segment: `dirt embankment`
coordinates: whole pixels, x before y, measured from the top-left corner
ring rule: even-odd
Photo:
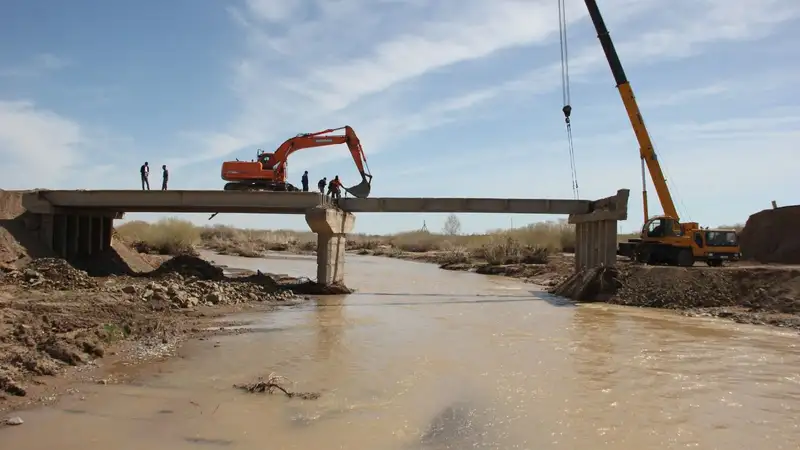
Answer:
[[[741,323],[764,324],[800,329],[800,267],[740,267],[734,266],[719,268],[698,267],[694,268],[662,267],[626,264],[614,269],[598,269],[576,274],[563,283],[551,289],[552,293],[572,298],[579,301],[605,301],[612,304],[680,310],[686,315],[728,318]]]
[[[800,264],[800,206],[797,205],[764,210],[750,216],[739,236],[742,253],[745,259],[757,261],[761,263],[794,264]]]
[[[220,269],[200,259],[189,257],[175,257],[150,273],[136,276],[92,277],[62,260],[53,258],[34,259],[23,269],[3,272],[0,276],[0,397],[24,397],[30,387],[48,381],[38,377],[64,373],[69,367],[80,366],[101,357],[121,344],[135,343],[144,351],[155,346],[174,343],[198,330],[198,324],[204,315],[213,314],[215,310],[230,311],[232,307],[253,306],[271,307],[301,300],[291,289],[291,284],[263,274],[237,278],[226,278]]]

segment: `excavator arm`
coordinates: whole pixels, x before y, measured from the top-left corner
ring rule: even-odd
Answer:
[[[644,209],[644,220],[648,219],[646,184],[644,171],[646,166],[652,180],[662,208],[665,215],[679,222],[679,216],[661,168],[648,131],[646,127],[632,89],[625,73],[599,9],[596,0],[584,0],[610,67],[640,148],[640,157],[642,161],[642,174]]]
[[[346,143],[362,179],[360,184],[344,189],[356,197],[363,198],[368,197],[371,187],[372,176],[369,172],[366,157],[358,137],[353,129],[349,125],[339,128],[323,130],[318,132],[298,135],[285,141],[266,162],[266,166],[282,170],[289,156],[296,151],[303,149]],[[330,135],[330,134],[344,129],[344,134]]]

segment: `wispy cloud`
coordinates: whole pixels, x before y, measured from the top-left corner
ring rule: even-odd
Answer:
[[[64,178],[69,168],[79,160],[79,147],[86,143],[84,132],[79,124],[52,112],[38,108],[31,102],[20,101],[16,102],[8,102],[0,101],[0,153],[4,161],[3,187],[30,187],[33,183],[50,186]]]
[[[455,121],[468,111],[505,96],[545,94],[560,88],[559,62],[529,63],[530,69],[523,76],[512,74],[452,95],[440,94],[418,103],[415,110],[404,111],[403,91],[447,67],[474,62],[513,48],[550,45],[557,39],[557,15],[555,2],[547,0],[499,0],[489,3],[477,0],[445,0],[431,4],[409,1],[376,4],[365,0],[342,0],[335,2],[288,0],[284,1],[250,0],[230,11],[246,36],[247,48],[233,68],[233,88],[240,100],[241,113],[219,132],[197,136],[206,143],[198,160],[220,158],[247,146],[274,145],[290,135],[355,122],[372,155],[380,151],[399,134],[411,135]],[[654,0],[609,0],[602,4],[609,24],[617,27],[630,23],[635,31],[623,33],[617,45],[627,67],[699,55],[711,44],[759,39],[774,31],[775,27],[798,17],[800,5],[790,0],[679,0],[672,3],[669,15],[660,14],[661,2]],[[591,42],[579,42],[570,59],[574,83],[593,82],[599,72],[607,71],[605,59],[593,33]],[[582,0],[568,1],[569,25],[573,31],[578,24],[592,31]],[[721,94],[727,86],[709,85],[683,95],[692,97]],[[293,156],[307,165],[316,161],[309,156]],[[647,18],[648,27],[636,26],[635,18]],[[673,98],[660,100],[662,104],[682,101]]]
[[[0,77],[34,77],[42,75],[46,73],[56,71],[68,67],[71,63],[69,60],[50,53],[42,53],[32,57],[27,61],[6,67],[0,67]]]

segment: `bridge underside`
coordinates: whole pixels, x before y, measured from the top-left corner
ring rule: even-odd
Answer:
[[[317,279],[320,284],[343,283],[344,267],[345,235],[353,230],[355,222],[354,212],[437,213],[500,213],[569,215],[569,223],[576,225],[576,270],[604,265],[613,266],[616,261],[616,243],[617,221],[627,219],[628,190],[622,189],[613,196],[595,201],[554,199],[403,198],[340,199],[337,203],[319,193],[210,191],[34,191],[23,195],[23,205],[32,216],[29,226],[38,232],[39,239],[62,257],[69,259],[91,256],[110,247],[114,219],[122,218],[125,212],[304,214],[309,227],[318,235],[317,261],[318,267]]]

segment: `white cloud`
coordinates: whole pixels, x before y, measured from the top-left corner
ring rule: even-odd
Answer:
[[[42,75],[48,72],[56,71],[64,68],[72,64],[69,60],[50,53],[43,53],[34,56],[28,61],[7,67],[0,67],[0,77],[33,77]]]
[[[67,176],[67,172],[79,158],[81,145],[86,144],[85,133],[79,124],[52,112],[38,108],[31,102],[20,101],[12,102],[0,101],[0,153],[4,161],[3,180],[4,188],[19,187],[50,186]]]
[[[258,19],[270,22],[276,22],[291,19],[293,14],[297,12],[304,4],[304,0],[245,0],[247,7]]]

